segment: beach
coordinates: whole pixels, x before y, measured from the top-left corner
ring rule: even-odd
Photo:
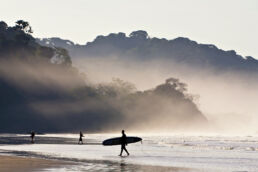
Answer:
[[[103,172],[120,171],[126,172],[141,171],[195,172],[199,171],[208,172],[234,172],[239,171],[258,172],[258,136],[197,136],[175,135],[159,135],[133,134],[129,136],[139,136],[143,138],[143,143],[139,142],[132,144],[128,144],[127,148],[131,156],[118,156],[120,152],[120,146],[103,146],[102,141],[108,138],[120,136],[116,134],[85,134],[83,145],[78,145],[78,134],[46,134],[36,136],[35,144],[31,144],[28,135],[0,135],[0,155],[9,155],[13,161],[21,163],[27,169],[37,171],[59,172],[82,171],[99,171]],[[32,159],[33,165],[32,166],[26,161],[26,158]],[[8,165],[3,168],[14,168]],[[8,162],[7,159],[0,162]],[[25,160],[19,159],[21,157],[25,158]],[[16,168],[21,169],[18,165]]]

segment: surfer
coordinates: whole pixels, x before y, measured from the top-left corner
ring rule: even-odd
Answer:
[[[33,131],[31,131],[31,137],[30,135],[31,139],[31,143],[34,143],[35,132]]]
[[[127,140],[127,138],[125,133],[123,129],[122,131],[121,144],[121,152],[119,156],[123,156],[122,155],[124,149],[129,157],[129,154],[126,148],[127,142],[126,138]]]
[[[80,135],[78,144],[81,144],[79,143],[83,144],[82,137],[84,137],[83,133],[80,131],[80,134],[78,135]]]

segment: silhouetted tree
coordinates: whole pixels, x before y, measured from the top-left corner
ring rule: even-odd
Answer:
[[[22,20],[18,20],[16,23],[16,24],[15,28],[23,31],[26,33],[33,33],[32,29],[28,22]]]
[[[8,26],[5,22],[1,21],[0,22],[0,31],[5,30],[6,30]]]
[[[179,82],[179,80],[174,78],[168,78],[165,83],[158,86],[154,89],[154,92],[159,95],[162,95],[167,97],[171,97],[175,99],[175,98],[179,100],[182,99],[186,98],[185,97],[184,91],[186,91],[186,84]]]
[[[142,30],[138,30],[140,31],[136,31],[132,32],[129,36],[132,38],[141,39],[145,40],[143,39],[148,39],[149,37],[147,32]]]

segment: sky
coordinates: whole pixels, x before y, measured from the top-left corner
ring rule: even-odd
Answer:
[[[129,35],[132,31],[139,30],[146,30],[151,37],[173,39],[180,36],[187,37],[200,43],[213,44],[222,49],[227,50],[236,50],[237,53],[243,56],[252,56],[258,59],[258,0],[22,0],[0,0],[0,20],[4,21],[9,25],[14,25],[15,21],[22,19],[28,21],[31,25],[34,31],[33,35],[40,38],[53,37],[59,37],[71,40],[76,43],[84,44],[93,40],[98,35],[107,35],[111,33],[123,32]]]

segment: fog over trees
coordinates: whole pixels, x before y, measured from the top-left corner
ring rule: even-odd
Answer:
[[[200,124],[207,124],[207,120],[194,102],[194,97],[187,92],[187,86],[178,79],[170,78],[163,83],[151,89],[140,91],[132,84],[121,78],[113,79],[113,82],[95,84],[87,81],[87,73],[83,73],[72,65],[72,59],[77,57],[83,51],[87,51],[91,55],[113,55],[113,51],[124,54],[126,50],[129,58],[130,54],[140,53],[142,58],[147,58],[147,53],[144,48],[144,42],[151,40],[145,31],[141,31],[133,32],[128,38],[122,33],[108,35],[114,43],[110,44],[110,39],[103,36],[97,37],[95,41],[87,45],[89,50],[85,50],[83,46],[75,45],[69,40],[63,46],[45,42],[43,42],[49,46],[45,46],[32,36],[32,28],[27,21],[19,20],[15,26],[8,26],[4,21],[0,22],[0,107],[0,132],[10,132],[19,133],[34,130],[38,132],[76,132],[80,130],[85,130],[89,132],[109,132],[117,130],[126,129],[139,132],[146,131],[163,130],[167,132],[172,132],[180,130],[192,131],[200,128]],[[126,44],[121,44],[121,40],[124,40]],[[128,52],[127,47],[132,47]],[[73,57],[70,57],[70,52]],[[162,40],[157,39],[158,42]]]
[[[255,99],[258,100],[258,81],[257,77],[258,73],[258,60],[250,56],[245,56],[239,55],[235,50],[224,50],[212,44],[203,44],[184,37],[180,37],[173,39],[157,38],[142,30],[138,30],[128,34],[120,32],[97,36],[93,41],[86,43],[82,45],[76,44],[72,41],[56,37],[50,38],[36,39],[39,44],[50,47],[61,47],[67,49],[71,55],[73,63],[79,70],[86,73],[87,80],[94,83],[109,82],[115,77],[134,83],[137,88],[142,91],[155,87],[171,76],[179,79],[188,84],[188,88],[191,93],[199,95],[199,100],[195,101],[202,112],[214,127],[215,132],[221,131],[222,132],[229,131],[235,133],[249,133],[258,131],[258,110]]]

